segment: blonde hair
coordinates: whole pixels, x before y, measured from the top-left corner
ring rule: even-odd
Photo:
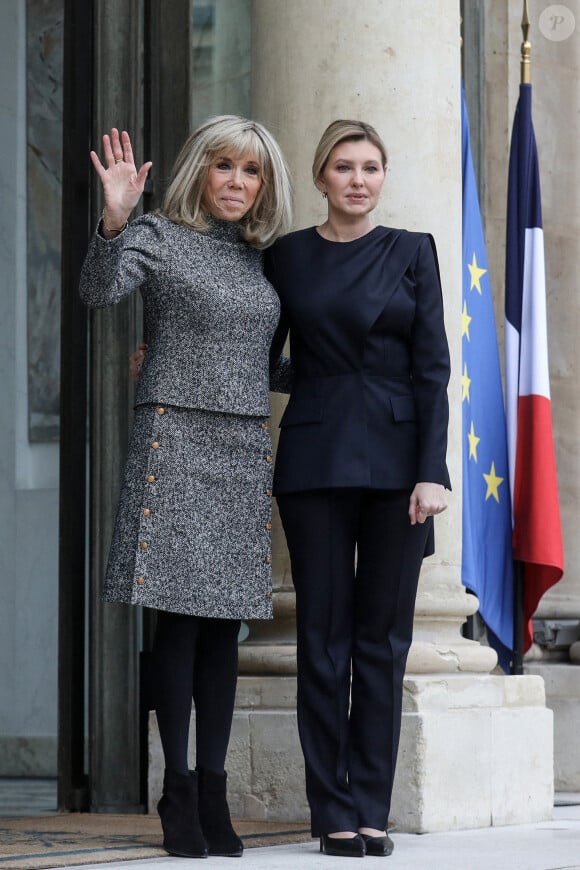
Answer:
[[[160,214],[173,221],[203,231],[208,229],[208,223],[201,205],[207,183],[209,168],[216,157],[227,154],[238,158],[249,153],[258,161],[262,179],[262,184],[253,206],[240,222],[242,238],[253,247],[264,248],[290,229],[292,218],[292,194],[289,172],[279,145],[265,127],[257,122],[232,115],[223,115],[210,118],[200,125],[188,138],[175,161]]]
[[[388,161],[386,148],[383,141],[377,132],[370,124],[356,120],[335,120],[325,130],[320,140],[315,153],[312,169],[313,178],[315,185],[323,172],[333,149],[339,144],[345,141],[356,141],[363,140],[368,141],[378,148],[381,154],[383,167],[387,166]]]

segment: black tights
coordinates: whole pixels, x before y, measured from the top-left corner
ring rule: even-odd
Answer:
[[[196,766],[223,773],[233,714],[237,677],[239,620],[205,618],[159,611],[153,650],[155,673],[155,705],[166,768],[186,774],[189,768],[187,754],[192,697],[195,704],[196,718]]]

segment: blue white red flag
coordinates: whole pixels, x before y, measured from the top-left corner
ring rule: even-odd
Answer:
[[[562,577],[564,565],[560,513],[552,426],[548,358],[544,248],[538,159],[531,114],[531,84],[521,84],[512,133],[509,170],[507,220],[505,322],[506,398],[514,558],[523,564],[524,603],[524,651],[528,649],[533,639],[531,619],[543,594]]]
[[[506,426],[493,299],[469,137],[469,126],[464,94],[462,94],[463,245],[462,357],[463,497],[462,582],[480,599],[479,611],[486,625],[490,644],[497,651],[500,665],[508,672],[513,648],[514,603],[511,510],[509,489]]]

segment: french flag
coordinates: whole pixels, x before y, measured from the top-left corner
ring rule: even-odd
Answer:
[[[538,160],[531,113],[531,84],[521,84],[511,141],[508,188],[505,315],[506,401],[509,470],[512,499],[513,544],[514,558],[523,564],[524,651],[528,650],[533,640],[531,619],[543,594],[562,577],[564,566],[562,537],[552,425],[548,359],[544,249]]]

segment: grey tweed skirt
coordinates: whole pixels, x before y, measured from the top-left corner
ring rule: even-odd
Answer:
[[[136,411],[103,592],[103,599],[140,605],[173,612],[216,618],[265,619],[272,618],[271,554],[272,449],[266,419],[170,406],[140,405]]]

